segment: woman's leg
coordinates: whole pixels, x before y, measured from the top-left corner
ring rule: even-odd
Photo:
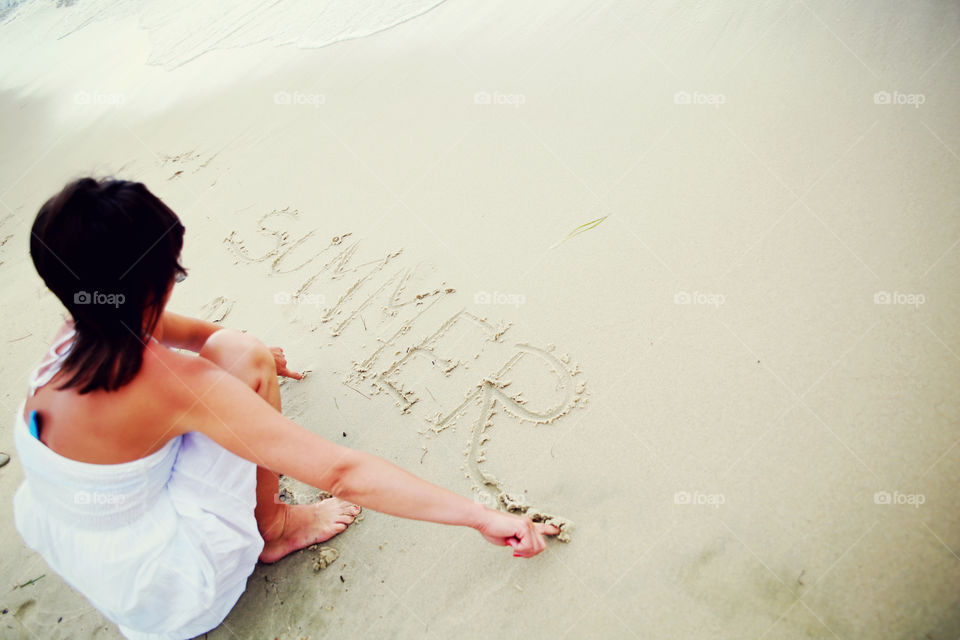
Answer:
[[[259,530],[266,544],[260,558],[265,562],[272,562],[296,550],[331,538],[351,524],[361,508],[348,502],[333,498],[315,504],[293,506],[283,503],[279,498],[279,475],[264,467],[257,466],[257,501],[255,512]],[[259,340],[240,331],[220,330],[211,335],[200,351],[200,356],[210,360],[249,386],[277,410],[281,412],[281,398],[273,355]]]

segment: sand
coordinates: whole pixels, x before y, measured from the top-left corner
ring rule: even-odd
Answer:
[[[118,638],[118,631],[22,544],[13,526],[11,497],[22,476],[9,429],[29,375],[60,323],[61,309],[34,273],[25,247],[36,208],[68,179],[89,173],[141,179],[185,220],[187,281],[177,286],[169,308],[243,329],[284,348],[291,365],[310,374],[281,386],[286,415],[327,438],[377,454],[475,500],[570,521],[569,538],[529,561],[488,545],[473,531],[392,518],[373,512],[323,546],[256,569],[239,604],[210,638],[430,637],[843,638],[956,638],[960,630],[960,446],[960,216],[960,9],[946,2],[591,3],[413,2],[317,32],[271,31],[266,17],[228,37],[207,36],[208,13],[192,21],[122,5],[115,18],[88,11],[83,3],[8,14],[0,28],[0,276],[2,372],[0,449],[14,455],[1,470],[0,633],[4,638]],[[294,500],[315,499],[314,489],[289,481]]]

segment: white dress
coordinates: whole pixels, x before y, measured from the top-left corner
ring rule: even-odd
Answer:
[[[163,448],[144,458],[120,464],[101,465],[79,462],[56,454],[31,434],[20,404],[15,421],[15,442],[25,477],[14,497],[15,525],[26,543],[46,560],[49,566],[115,624],[127,638],[148,640],[192,638],[219,625],[242,594],[264,545],[253,513],[256,501],[256,465],[231,453],[200,433],[191,432],[170,440]],[[31,382],[31,393],[51,379],[67,353],[57,351],[72,338],[72,332],[55,345]]]

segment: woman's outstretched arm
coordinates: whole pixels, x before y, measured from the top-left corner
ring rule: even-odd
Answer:
[[[490,542],[501,545],[513,545],[516,555],[528,557],[545,549],[543,534],[552,535],[560,532],[555,527],[533,523],[530,519],[489,509],[471,500],[428,482],[379,457],[339,445],[309,431],[284,417],[241,381],[204,359],[194,358],[181,362],[177,378],[168,382],[183,411],[174,431],[200,431],[232,452],[259,465],[329,491],[340,498],[390,515],[444,524],[468,526],[476,529]]]

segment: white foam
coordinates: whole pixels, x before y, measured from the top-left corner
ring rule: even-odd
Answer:
[[[149,35],[151,47],[148,63],[173,69],[212,50],[243,47],[256,44],[292,45],[303,48],[319,48],[341,41],[364,37],[386,30],[423,14],[442,4],[443,0],[368,0],[349,2],[306,0],[208,0],[199,3],[191,0],[59,0],[54,8],[47,0],[26,0],[18,4],[8,0],[3,17],[5,25],[40,12],[53,13],[54,26],[46,37],[63,38],[96,21],[134,17]]]

